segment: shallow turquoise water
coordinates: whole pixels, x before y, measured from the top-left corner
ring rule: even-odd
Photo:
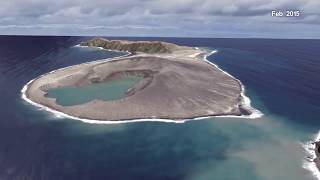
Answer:
[[[81,104],[97,99],[103,100],[107,101],[120,99],[125,97],[125,92],[141,79],[143,77],[135,76],[127,76],[119,79],[98,83],[94,83],[89,85],[78,87],[64,87],[49,89],[48,94],[49,97],[56,98],[57,103],[64,106],[69,106]]]

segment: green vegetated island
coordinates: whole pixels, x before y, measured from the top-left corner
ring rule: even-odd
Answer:
[[[25,94],[28,99],[34,102],[75,117],[94,120],[109,121],[156,118],[161,119],[172,119],[179,120],[207,116],[236,115],[248,115],[252,113],[244,104],[241,83],[237,80],[206,61],[203,58],[211,52],[204,49],[198,49],[164,42],[152,41],[139,41],[109,40],[101,38],[96,38],[85,42],[81,42],[80,46],[98,47],[110,50],[124,51],[131,52],[128,56],[102,60],[71,66],[42,75],[28,84]]]

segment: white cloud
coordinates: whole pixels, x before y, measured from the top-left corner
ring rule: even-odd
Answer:
[[[286,37],[285,29],[290,27],[290,34],[294,33],[298,34],[302,37],[319,37],[320,24],[319,20],[320,12],[320,1],[314,0],[122,0],[52,0],[13,0],[9,1],[0,1],[0,34],[24,33],[57,34],[75,35],[102,34],[108,35],[171,36],[226,36],[234,34],[238,36],[265,36],[267,32],[259,32],[264,29],[269,29],[268,36],[275,37]],[[300,10],[302,15],[300,18],[276,18],[270,16],[271,10]],[[315,31],[308,30],[308,33],[301,32],[302,27],[310,26]]]

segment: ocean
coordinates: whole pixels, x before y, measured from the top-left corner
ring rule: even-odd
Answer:
[[[119,124],[92,124],[57,116],[33,106],[21,99],[21,90],[26,83],[40,75],[59,68],[86,62],[123,55],[123,53],[106,51],[95,48],[81,48],[74,45],[91,37],[31,36],[0,36],[0,91],[1,95],[0,108],[0,180],[89,180],[110,179],[131,180],[136,179],[171,180],[206,180],[210,179],[225,180],[311,180],[317,178],[305,167],[309,165],[306,151],[302,146],[315,138],[320,128],[320,50],[320,40],[237,39],[183,38],[136,38],[114,37],[110,39],[151,40],[160,40],[190,46],[208,48],[219,51],[207,59],[241,81],[246,89],[246,94],[251,100],[252,105],[265,115],[260,118],[254,119],[219,117],[181,123],[151,122],[139,122]]]

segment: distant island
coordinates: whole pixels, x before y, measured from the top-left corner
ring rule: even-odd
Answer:
[[[43,75],[31,81],[27,84],[25,94],[26,98],[33,102],[74,117],[92,120],[108,121],[112,121],[155,118],[160,119],[169,119],[180,120],[200,117],[234,115],[232,116],[250,115],[252,112],[250,107],[246,103],[243,94],[244,90],[240,81],[204,60],[211,52],[204,49],[182,46],[170,43],[154,41],[137,41],[109,40],[102,38],[96,38],[79,44],[80,46],[97,47],[110,50],[130,52],[128,56],[114,58],[90,62],[72,66],[56,70]],[[64,105],[50,94],[51,90],[60,89],[58,93],[65,92],[63,88],[70,88],[65,91],[77,91],[78,88],[86,88],[95,93],[94,98],[90,100],[86,99],[81,102],[77,96],[73,100],[81,104]],[[100,93],[97,88],[100,83],[99,88],[116,86],[126,87],[123,96],[118,96],[119,92],[112,90],[115,95],[108,99],[99,98]],[[105,90],[105,94],[112,93]],[[129,83],[123,83],[122,80]],[[94,95],[89,93],[88,96]]]

